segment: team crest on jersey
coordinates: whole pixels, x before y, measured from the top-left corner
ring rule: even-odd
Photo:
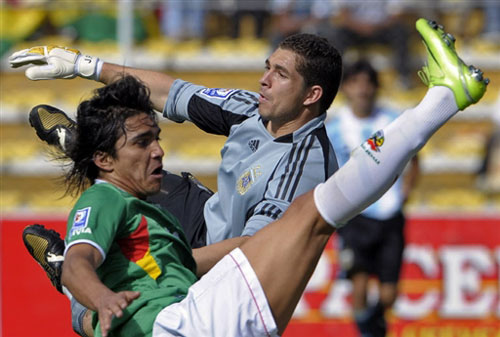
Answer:
[[[367,142],[372,150],[378,152],[380,152],[380,148],[383,144],[385,139],[384,138],[384,134],[382,130],[379,130],[368,139]]]
[[[235,89],[212,88],[206,88],[201,91],[201,94],[213,98],[223,99],[227,99],[234,91],[235,93]]]
[[[244,195],[250,188],[255,182],[257,178],[261,175],[260,169],[260,165],[250,169],[244,172],[238,179],[236,188],[240,195]]]
[[[91,209],[91,207],[88,207],[83,209],[79,210],[76,211],[74,218],[70,236],[77,235],[84,233],[92,233],[91,229],[87,227],[89,217]]]

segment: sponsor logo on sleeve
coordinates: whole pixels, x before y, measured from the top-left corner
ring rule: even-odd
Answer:
[[[380,148],[384,143],[385,137],[384,139],[384,134],[382,130],[379,130],[368,139],[367,142],[369,145],[372,151],[380,152]]]
[[[70,236],[78,235],[84,233],[90,234],[92,233],[91,229],[87,227],[90,213],[92,207],[88,207],[83,209],[77,210],[74,217],[73,224],[71,229]]]
[[[211,88],[204,88],[200,93],[208,97],[222,99],[227,99],[230,95],[236,91],[235,89],[212,88]]]
[[[374,155],[377,152],[381,152],[380,148],[383,146],[385,139],[384,134],[382,130],[379,130],[364,142],[361,146],[361,147],[365,152],[367,154],[373,159],[376,164],[380,164],[380,160]]]

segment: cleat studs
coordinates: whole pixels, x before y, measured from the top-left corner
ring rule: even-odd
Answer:
[[[475,80],[479,82],[483,81],[483,77],[481,73],[475,72],[472,75],[472,76]]]
[[[475,80],[479,82],[483,81],[483,72],[479,69],[475,67],[472,65],[471,64],[468,68],[471,75]]]
[[[448,38],[449,39],[453,42],[457,41],[456,40],[456,39],[452,34],[448,33],[446,35]]]
[[[487,86],[490,82],[490,79],[488,78],[484,79],[485,86],[486,84]]]
[[[444,30],[444,26],[440,24],[437,25],[438,29],[443,30]]]
[[[436,21],[428,21],[428,22],[431,27],[431,28],[436,29],[438,28],[438,25]]]

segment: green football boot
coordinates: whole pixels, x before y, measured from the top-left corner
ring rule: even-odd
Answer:
[[[416,23],[416,28],[420,35],[427,50],[428,57],[427,63],[418,74],[424,83],[430,88],[436,86],[445,86],[449,88],[453,91],[458,108],[462,110],[479,101],[486,91],[489,79],[483,77],[483,72],[479,69],[473,66],[467,66],[459,57],[455,49],[455,38],[450,34],[445,32],[443,26],[439,25],[435,22],[421,18]]]

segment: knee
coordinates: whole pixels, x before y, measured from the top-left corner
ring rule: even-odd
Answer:
[[[398,294],[397,287],[395,286],[392,286],[388,287],[384,288],[386,289],[381,289],[380,294],[379,300],[384,309],[388,309],[392,307],[394,304],[397,298]]]

